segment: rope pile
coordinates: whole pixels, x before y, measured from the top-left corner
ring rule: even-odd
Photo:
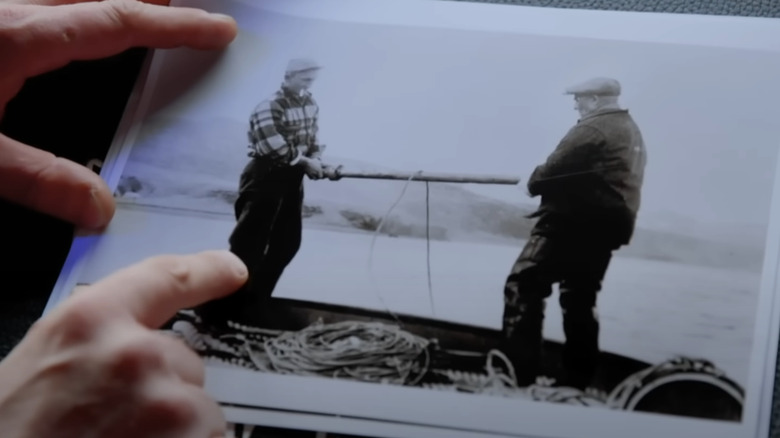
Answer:
[[[709,379],[739,403],[743,403],[743,390],[707,361],[678,358],[657,365],[631,375],[609,393],[556,386],[542,378],[528,387],[517,386],[512,362],[499,350],[489,350],[483,372],[465,372],[461,370],[438,369],[432,359],[431,342],[394,326],[381,323],[351,321],[329,324],[317,323],[299,331],[283,332],[232,325],[230,333],[210,333],[202,328],[196,316],[181,312],[172,329],[174,335],[181,338],[208,363],[228,364],[253,370],[298,375],[312,375],[369,382],[421,387],[433,390],[486,395],[526,400],[623,410],[632,408],[629,403],[641,389],[652,388],[664,377],[682,373],[694,373]]]
[[[605,396],[586,392],[575,388],[559,387],[541,384],[532,385],[528,387],[521,387],[517,385],[513,366],[507,357],[498,350],[492,350],[488,352],[484,374],[464,372],[453,370],[438,370],[431,372],[446,378],[451,383],[439,384],[426,384],[422,386],[429,389],[446,390],[512,398],[518,398],[556,403],[590,406],[605,406]],[[493,364],[495,358],[501,359],[508,372],[504,372]]]
[[[356,322],[350,321],[328,324],[316,323],[299,331],[273,332],[231,324],[233,333],[213,335],[204,330],[194,316],[187,317],[180,312],[180,319],[174,326],[174,330],[189,346],[208,359],[261,371],[299,375],[314,375],[333,378],[343,378],[368,382],[417,386],[429,370],[430,364],[429,341],[392,325],[375,322]]]
[[[208,361],[215,361],[260,371],[294,375],[318,376],[354,380],[365,382],[418,386],[429,389],[590,406],[605,406],[604,398],[575,389],[538,384],[527,387],[517,387],[513,366],[507,357],[498,350],[489,350],[483,373],[431,369],[430,341],[403,330],[396,326],[382,323],[349,321],[329,324],[317,323],[298,331],[281,332],[258,329],[231,324],[233,333],[214,335],[205,332],[194,317],[187,318],[180,314],[181,318],[173,330]],[[423,383],[425,376],[435,378],[442,383]],[[504,366],[494,364],[498,359]]]
[[[284,332],[280,336],[267,339],[261,344],[248,344],[252,357],[256,359],[258,351],[264,351],[269,369],[282,374],[313,375],[335,378],[346,378],[370,382],[409,385],[416,385],[428,370],[430,359],[427,348],[430,343],[425,339],[411,334],[395,326],[372,322],[360,323],[348,321],[330,324],[316,324],[295,332]]]

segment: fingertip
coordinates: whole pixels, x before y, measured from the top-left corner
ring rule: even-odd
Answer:
[[[101,180],[98,184],[94,185],[90,188],[88,205],[82,214],[82,225],[89,230],[102,230],[110,223],[115,213],[115,200],[109,188]]]
[[[227,14],[219,13],[210,13],[210,17],[214,20],[218,22],[223,23],[233,28],[233,29],[237,29],[237,23],[235,19],[231,16]]]
[[[248,276],[248,270],[246,264],[235,254],[227,250],[217,250],[213,251],[209,251],[206,253],[218,258],[228,266],[237,281],[244,281]]]
[[[210,13],[210,17],[215,23],[215,25],[220,26],[219,37],[212,41],[214,45],[219,48],[225,47],[234,41],[238,34],[238,25],[235,19],[229,15],[217,13]]]

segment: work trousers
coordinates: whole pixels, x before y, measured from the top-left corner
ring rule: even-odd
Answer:
[[[249,278],[243,287],[231,295],[202,305],[197,311],[203,320],[214,325],[224,325],[227,320],[254,326],[262,326],[263,306],[271,296],[285,269],[298,253],[302,238],[302,214],[304,194],[303,181],[305,173],[301,167],[273,167],[258,159],[252,159],[241,174],[238,197],[234,205],[236,224],[229,238],[230,250],[245,263],[249,271]]]
[[[540,373],[543,342],[543,325],[547,299],[552,295],[554,283],[559,285],[559,301],[563,314],[563,328],[565,336],[561,366],[563,374],[560,384],[577,388],[584,389],[590,384],[598,364],[599,348],[599,321],[596,309],[597,296],[601,289],[603,280],[611,260],[614,245],[599,237],[599,233],[588,233],[586,229],[565,218],[548,216],[543,216],[536,225],[523,249],[512,267],[505,284],[503,323],[503,350],[514,365],[519,385],[526,386],[532,384]]]

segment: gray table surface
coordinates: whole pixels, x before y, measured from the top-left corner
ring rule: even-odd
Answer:
[[[606,10],[616,10],[640,12],[659,12],[693,14],[745,16],[780,18],[780,0],[451,0],[455,1],[465,1],[481,3],[493,3],[551,7],[558,8],[572,8]],[[780,366],[778,366],[775,375],[770,438],[780,438],[780,400],[778,400],[778,391],[780,391]]]

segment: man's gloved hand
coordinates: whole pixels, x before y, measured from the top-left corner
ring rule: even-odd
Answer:
[[[168,0],[113,0],[95,1],[73,0],[0,0],[0,63],[3,67],[0,76],[0,119],[9,101],[18,93],[27,79],[63,66],[74,60],[95,59],[114,55],[133,47],[172,48],[182,46],[206,50],[222,48],[229,44],[237,34],[236,22],[230,17],[209,14],[200,9],[167,7]],[[106,226],[113,216],[115,209],[112,193],[102,179],[86,167],[0,135],[0,197],[46,214],[52,215],[86,229],[100,229]]]

